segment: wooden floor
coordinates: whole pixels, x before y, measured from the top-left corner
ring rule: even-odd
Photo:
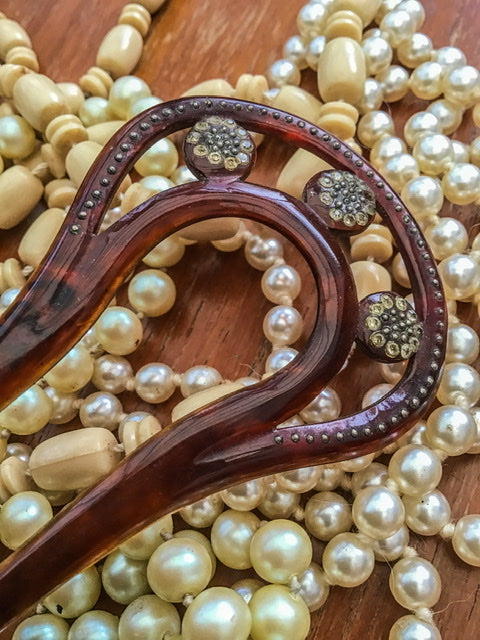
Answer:
[[[164,361],[180,372],[194,364],[207,363],[218,368],[227,379],[247,375],[252,371],[262,373],[268,346],[262,336],[262,319],[269,306],[260,292],[260,274],[247,265],[242,254],[219,254],[210,245],[189,246],[183,261],[169,271],[176,282],[178,293],[176,306],[166,317],[148,323],[143,346],[132,359],[135,370],[143,361]],[[154,93],[165,100],[177,97],[191,86],[204,79],[222,76],[234,84],[241,72],[262,73],[271,62],[280,57],[284,41],[296,31],[295,21],[301,0],[200,0],[170,0],[154,20],[137,73],[149,83]],[[123,1],[67,0],[61,3],[48,0],[2,0],[0,10],[21,23],[31,36],[40,61],[41,71],[57,81],[77,80],[95,61],[95,52],[106,31],[115,24]],[[314,615],[310,639],[387,640],[391,624],[406,612],[395,603],[388,589],[389,566],[378,563],[371,578],[363,587],[350,590],[335,588],[324,608]],[[480,570],[467,567],[456,558],[449,545],[438,539],[418,538],[412,534],[412,543],[421,555],[433,561],[442,576],[444,592],[436,608],[436,620],[444,640],[474,640],[479,637],[480,615]],[[424,1],[427,17],[424,29],[436,47],[453,44],[464,50],[471,64],[480,63],[478,0]],[[446,461],[440,488],[450,500],[454,517],[480,512],[479,482],[480,461],[471,455]],[[358,405],[359,390],[382,380],[373,365],[366,369],[366,361],[357,359],[337,383],[346,411]],[[262,147],[254,179],[272,185],[290,149],[267,142]],[[305,280],[298,307],[310,320],[316,303],[313,285],[302,265]],[[0,234],[0,260],[13,256],[24,226]],[[426,104],[410,96],[399,105],[391,105],[395,121],[401,124],[410,113],[423,109]],[[453,212],[470,226],[478,219],[478,209],[453,207]],[[458,138],[467,142],[477,135],[468,112]],[[131,393],[124,401],[127,409],[143,406]],[[313,72],[304,72],[304,86],[312,88],[316,85]],[[287,255],[297,265],[298,257],[289,249]],[[472,312],[465,308],[466,316],[473,318]],[[159,413],[167,420],[166,408]]]

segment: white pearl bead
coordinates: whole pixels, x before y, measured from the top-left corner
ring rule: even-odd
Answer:
[[[368,468],[372,462],[375,454],[371,453],[373,454],[368,454],[340,462],[339,465],[342,470],[348,472],[352,473],[364,469]]]
[[[159,97],[153,96],[147,96],[131,102],[128,112],[127,120],[130,119],[137,115],[148,108],[162,103],[163,102]]]
[[[381,31],[385,33],[388,38],[391,45],[395,48],[404,40],[414,34],[416,21],[414,19],[407,11],[401,10],[399,6],[395,11],[391,11],[385,15],[380,24]]]
[[[322,3],[311,3],[311,2],[304,5],[300,10],[297,16],[297,26],[301,36],[309,40],[322,34],[325,26],[328,14],[327,8]]]
[[[404,373],[406,366],[404,361],[399,363],[394,363],[390,364],[386,363],[379,363],[379,369],[381,374],[384,380],[390,384],[396,384],[402,377]]]
[[[94,365],[94,360],[86,348],[80,344],[76,344],[52,369],[46,373],[44,377],[49,385],[65,393],[76,391],[87,385],[93,375]]]
[[[251,540],[250,549],[250,557],[253,568],[259,576],[269,582],[280,584],[289,582],[293,576],[303,573],[312,562],[312,545],[309,537],[301,526],[289,520],[277,519],[266,523],[256,531]]]
[[[176,236],[170,236],[156,245],[143,259],[144,263],[151,267],[159,268],[172,266],[178,263],[182,258],[185,252],[185,244],[181,242]]]
[[[393,454],[388,467],[390,477],[396,482],[399,487],[400,492],[409,495],[419,495],[424,494],[436,488],[440,480],[442,473],[442,466],[439,457],[432,451],[426,447],[415,445],[406,445]]]
[[[403,10],[407,12],[410,16],[414,23],[415,30],[418,30],[422,25],[425,19],[425,11],[422,4],[417,0],[404,0],[397,6],[398,10]]]
[[[162,271],[153,269],[147,269],[135,275],[130,281],[128,287],[128,298],[130,303],[135,310],[143,313],[148,317],[157,317],[166,313],[172,308],[175,302],[176,294],[176,288],[174,283],[170,276]]]
[[[67,636],[69,631],[69,625],[63,620],[52,614],[41,614],[32,616],[24,620],[17,626],[11,640],[67,640]]]
[[[305,423],[310,424],[325,422],[338,418],[341,411],[341,401],[337,392],[330,387],[325,387],[300,413],[301,418]]]
[[[480,97],[480,73],[475,67],[468,65],[456,66],[450,70],[444,75],[442,85],[445,98],[454,103],[458,104],[464,108],[469,108],[479,101]]]
[[[392,186],[395,190],[400,191],[404,188],[405,185],[419,176],[419,167],[417,161],[411,154],[403,153],[388,160],[383,166],[382,173],[384,177]]]
[[[427,107],[427,111],[436,117],[440,125],[440,131],[446,135],[452,134],[460,126],[463,115],[463,109],[457,105],[452,103],[445,99],[440,99],[432,103]]]
[[[441,260],[454,254],[463,252],[467,246],[468,242],[468,234],[462,222],[454,218],[448,217],[442,217],[435,223],[425,229],[425,236],[434,255],[437,260]]]
[[[383,94],[385,102],[395,102],[400,100],[407,94],[409,86],[409,75],[407,70],[400,65],[393,65],[376,75],[376,79],[381,83],[383,90]]]
[[[466,60],[465,56],[461,50],[456,47],[450,46],[445,46],[436,50],[433,54],[432,59],[438,62],[446,69],[450,69],[455,67],[462,66],[466,64]]]
[[[408,118],[404,126],[404,133],[405,139],[410,147],[413,147],[418,140],[425,135],[431,133],[441,133],[441,124],[437,116],[429,111],[419,111]]]
[[[404,496],[402,500],[404,504],[406,513],[406,523],[411,530],[421,535],[436,535],[449,522],[451,514],[450,506],[445,496],[438,489],[421,496]]]
[[[103,587],[112,600],[121,604],[129,604],[142,595],[147,594],[150,590],[147,580],[146,570],[147,566],[145,561],[141,561],[130,558],[118,550],[116,550],[108,555],[102,567],[102,572],[101,576]]]
[[[329,491],[323,491],[312,496],[305,505],[305,527],[311,534],[320,540],[326,541],[330,540],[335,536],[340,533],[349,531],[352,525],[352,518],[351,507],[345,499],[339,494]]]
[[[277,239],[272,237],[264,238],[254,235],[247,240],[244,251],[247,262],[256,269],[263,271],[274,265],[275,261],[283,257],[283,244]]]
[[[52,508],[46,497],[36,491],[22,491],[9,498],[2,506],[0,513],[0,539],[3,545],[12,550],[19,548],[30,538],[40,530],[53,516]]]
[[[205,535],[194,529],[186,529],[175,532],[174,537],[175,539],[180,538],[189,540],[193,540],[199,543],[207,552],[211,561],[212,569],[211,568],[210,578],[213,578],[216,570],[217,563],[217,559],[213,550],[210,540]]]
[[[317,467],[312,466],[297,469],[276,474],[275,479],[278,486],[282,489],[296,493],[305,493],[314,487],[319,477],[320,473]]]
[[[322,558],[323,567],[328,579],[331,584],[349,588],[358,586],[367,580],[373,571],[374,565],[374,555],[370,546],[366,544],[358,534],[350,533],[340,533],[327,543]]]
[[[266,298],[271,302],[275,304],[290,304],[299,295],[301,288],[301,280],[297,270],[287,264],[272,266],[265,271],[262,277],[261,283],[262,291]]]
[[[439,449],[450,456],[460,455],[467,452],[475,442],[477,434],[477,429],[475,421],[470,411],[457,406],[447,404],[438,408],[428,417],[426,435],[429,445],[433,448]]]
[[[442,134],[435,133],[425,135],[417,140],[413,149],[413,154],[417,161],[421,171],[428,175],[438,175],[448,170],[452,164],[453,158],[453,151],[451,142],[449,138]]]
[[[460,141],[456,140],[452,140],[453,158],[454,163],[469,163],[469,147],[464,143]]]
[[[305,69],[308,65],[306,61],[306,42],[298,35],[293,35],[285,43],[282,54],[284,58],[290,60],[296,64],[300,70]]]
[[[185,398],[195,393],[221,384],[223,379],[221,375],[215,368],[203,365],[199,365],[190,368],[182,374],[181,379],[180,391]]]
[[[231,588],[239,594],[247,604],[249,604],[255,592],[264,585],[263,581],[253,578],[245,578],[245,579],[237,581],[231,585]]]
[[[315,488],[318,491],[330,491],[335,489],[340,486],[345,476],[345,472],[337,466],[319,465],[320,475]]]
[[[403,40],[397,48],[397,56],[401,64],[409,68],[413,68],[431,59],[433,48],[432,40],[426,34],[420,33],[415,33],[409,38]]]
[[[480,168],[470,163],[459,163],[449,169],[443,177],[442,186],[446,197],[451,203],[462,205],[470,204],[476,201],[480,195]]]
[[[442,94],[442,82],[444,71],[443,66],[437,62],[432,61],[428,61],[419,65],[412,73],[410,77],[409,86],[416,97],[425,100],[433,100]]]
[[[394,534],[404,523],[405,513],[403,504],[399,497],[391,491],[385,487],[379,486],[373,486],[365,488],[358,493],[352,505],[352,515],[354,523],[360,532],[374,539],[382,539]]]
[[[326,579],[324,572],[318,564],[312,562],[305,572],[298,577],[300,588],[297,593],[302,597],[310,612],[318,610],[327,600],[329,593],[329,585]]]
[[[477,433],[476,438],[474,443],[467,453],[476,454],[480,452],[480,407],[472,407],[470,410],[475,421],[477,429]]]
[[[248,605],[234,590],[224,587],[212,587],[197,596],[187,609],[182,622],[182,640],[197,640],[202,637],[211,640],[247,640],[250,633],[252,620]]]
[[[466,563],[476,567],[480,567],[480,515],[467,515],[460,518],[456,524],[452,540],[453,547],[458,556]]]
[[[393,387],[393,384],[381,383],[370,388],[364,395],[362,399],[362,410],[369,406],[376,403],[383,397],[389,393]]]
[[[252,640],[305,640],[310,628],[310,613],[301,596],[293,594],[287,587],[280,585],[267,585],[256,591],[250,602],[250,609],[252,617],[252,623],[251,634]]]
[[[95,333],[98,341],[106,351],[114,355],[127,355],[134,352],[141,342],[143,335],[143,331],[141,321],[133,312],[126,308],[117,306],[106,308],[95,325]]]
[[[173,521],[171,516],[166,516],[157,520],[129,538],[123,543],[119,545],[118,549],[126,556],[134,560],[148,560],[157,547],[164,542],[164,535],[172,534],[173,528]]]
[[[36,139],[34,130],[26,120],[18,115],[8,115],[0,118],[0,153],[3,157],[11,159],[22,159],[27,157],[34,151],[35,147]]]
[[[324,35],[319,35],[310,40],[307,45],[306,52],[306,61],[309,67],[314,70],[317,70],[318,62],[320,57],[323,52],[326,43],[326,39]]]
[[[389,537],[374,541],[372,546],[375,557],[376,560],[380,562],[392,562],[402,557],[409,542],[409,531],[406,526],[402,526],[393,534]]]
[[[298,351],[292,348],[285,347],[274,350],[267,359],[265,365],[265,369],[266,373],[272,373],[277,371],[281,369],[291,362],[298,354]]]
[[[441,587],[441,580],[438,572],[432,564],[423,558],[415,557],[412,558],[408,557],[400,560],[395,564],[390,574],[389,581],[390,590],[396,601],[402,606],[408,609],[413,610],[423,607],[430,607],[434,606],[440,597]]]
[[[116,429],[123,415],[123,409],[121,404],[116,396],[108,392],[99,391],[88,395],[82,402],[79,413],[80,419],[84,427],[100,427],[112,430]]]
[[[476,261],[470,256],[457,253],[443,260],[438,266],[439,271],[447,297],[459,300],[467,299],[476,293],[480,284],[480,267]]]
[[[260,526],[260,520],[255,514],[243,511],[227,510],[220,514],[213,524],[211,532],[211,541],[214,553],[219,560],[226,566],[231,568],[240,570],[250,568],[252,565],[250,557],[250,544],[254,534]]]
[[[109,392],[114,394],[118,394],[126,390],[128,383],[133,376],[133,372],[132,367],[126,358],[109,355],[105,355],[95,360],[92,381],[95,386],[100,390]]]
[[[279,305],[268,311],[263,322],[263,330],[266,338],[275,346],[279,346],[288,345],[296,342],[301,336],[303,329],[303,320],[300,314],[295,308],[284,305]]]
[[[287,518],[291,516],[300,503],[300,494],[296,494],[288,491],[282,490],[275,484],[267,487],[265,496],[261,503],[257,506],[260,512],[267,517],[272,519],[277,518]]]
[[[221,498],[227,507],[240,511],[249,511],[255,509],[265,497],[266,491],[266,487],[262,479],[255,479],[234,486],[220,492]]]
[[[135,377],[135,390],[142,400],[154,404],[166,401],[175,392],[174,372],[168,365],[161,363],[150,363],[140,368]]]
[[[274,62],[268,69],[266,75],[270,86],[275,87],[281,87],[287,85],[292,85],[297,86],[300,84],[301,74],[299,67],[292,60],[286,59],[281,59]]]
[[[211,526],[215,520],[223,510],[224,504],[219,494],[213,494],[203,499],[192,504],[180,510],[179,513],[183,520],[192,527],[203,528]]]
[[[358,123],[357,134],[361,143],[370,148],[382,137],[386,135],[394,135],[394,126],[393,121],[390,115],[383,111],[373,111],[362,116]]]
[[[407,615],[397,620],[392,627],[390,631],[388,640],[441,640],[440,632],[434,626],[420,619],[413,615]]]
[[[125,120],[129,118],[129,111],[132,104],[142,98],[151,96],[151,92],[147,84],[141,78],[132,75],[128,75],[118,78],[113,84],[109,93],[109,112],[117,119]]]
[[[380,110],[384,97],[382,84],[374,78],[366,78],[364,85],[363,95],[360,101],[355,105],[359,113],[363,115],[371,111]]]
[[[135,638],[139,640],[157,640],[180,632],[180,617],[177,611],[173,605],[162,600],[155,595],[151,594],[147,594],[139,597],[129,604],[124,610],[120,618],[118,630],[118,640],[131,640]]]
[[[106,611],[94,610],[83,614],[73,622],[68,635],[68,640],[118,640],[118,617]]]
[[[472,406],[477,403],[480,398],[480,377],[477,371],[468,364],[459,362],[450,363],[445,366],[437,393],[438,399],[444,404],[458,404],[462,406]]]
[[[379,139],[372,148],[370,154],[370,162],[377,168],[381,170],[386,162],[390,159],[405,152],[406,148],[405,142],[400,138],[392,136],[386,136]]]
[[[384,38],[380,36],[372,36],[363,40],[362,47],[365,57],[366,66],[368,75],[375,75],[387,68],[391,64],[393,53],[390,43]]]
[[[63,618],[70,618],[77,617],[90,610],[94,607],[100,595],[101,589],[101,581],[97,570],[94,566],[75,575],[62,585],[49,594],[42,603],[50,612]]]
[[[52,403],[49,397],[41,387],[37,385],[33,385],[19,396],[11,403],[0,412],[0,422],[1,428],[6,429],[15,434],[20,435],[29,435],[40,431],[49,421],[52,414]]]
[[[153,144],[141,157],[134,165],[136,171],[143,177],[154,175],[169,177],[178,166],[178,153],[176,148],[172,141],[167,138],[162,138]]]
[[[351,479],[351,490],[353,495],[355,496],[363,489],[367,487],[385,485],[388,478],[388,469],[384,464],[377,462],[372,462],[369,466],[353,473]]]

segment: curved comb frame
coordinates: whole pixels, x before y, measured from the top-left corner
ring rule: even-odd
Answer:
[[[154,245],[178,229],[206,218],[242,215],[275,228],[291,240],[307,260],[317,285],[319,306],[314,328],[302,352],[286,367],[258,385],[241,390],[182,419],[152,438],[124,460],[111,475],[82,495],[21,549],[10,555],[0,567],[0,628],[73,574],[96,561],[149,522],[223,488],[267,473],[354,457],[382,447],[406,431],[425,410],[434,394],[444,356],[446,337],[446,308],[435,262],[416,223],[397,196],[369,164],[332,135],[292,115],[252,103],[209,97],[175,100],[147,110],[125,125],[111,140],[86,177],[51,250],[16,301],[0,320],[0,405],[4,407],[54,365],[92,325],[136,262]],[[193,151],[187,144],[186,156],[202,179],[153,196],[102,233],[98,233],[101,220],[119,184],[141,154],[158,139],[210,116],[233,119],[236,123],[263,134],[272,134],[326,159],[333,167],[351,172],[372,189],[378,210],[395,238],[412,282],[416,311],[423,324],[423,336],[402,380],[381,400],[363,410],[328,423],[276,429],[276,425],[302,409],[343,366],[357,333],[358,307],[351,271],[335,237],[338,232],[330,230],[319,210],[288,195],[243,181],[255,153],[241,165],[222,169],[217,162],[206,163],[204,149]],[[204,143],[194,136],[192,146]]]

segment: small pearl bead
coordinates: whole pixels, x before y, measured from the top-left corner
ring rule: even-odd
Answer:
[[[475,67],[468,65],[456,66],[444,75],[442,85],[444,95],[446,99],[465,108],[469,108],[479,101],[480,97],[480,73]]]
[[[67,393],[76,391],[82,388],[90,381],[93,374],[94,366],[94,360],[86,348],[80,344],[76,344],[52,369],[46,373],[44,377],[48,384],[58,390]]]
[[[130,281],[128,287],[128,298],[130,303],[135,310],[143,313],[148,317],[157,317],[166,313],[172,308],[175,302],[176,294],[176,288],[174,283],[170,276],[162,271],[153,269],[147,269],[135,275]]]
[[[299,413],[303,421],[308,424],[312,424],[330,421],[339,417],[341,410],[341,401],[337,392],[330,387],[326,387]]]
[[[277,487],[275,482],[274,486],[267,487],[266,493],[264,498],[258,507],[259,511],[268,518],[287,518],[291,516],[300,503],[300,494],[296,494],[292,492],[282,490]]]
[[[192,527],[199,528],[205,528],[211,526],[215,520],[223,510],[224,504],[219,494],[213,494],[203,499],[192,504],[180,510],[179,513],[183,520]]]
[[[199,594],[188,607],[182,622],[182,640],[197,640],[201,638],[208,638],[212,640],[247,640],[250,633],[252,621],[248,605],[234,590],[224,587],[212,587]]]
[[[220,514],[213,524],[211,532],[211,543],[216,557],[227,567],[240,570],[250,568],[252,565],[250,555],[250,544],[254,534],[258,529],[260,525],[260,519],[253,513],[242,511],[227,510]]]
[[[81,572],[76,574],[66,582],[49,594],[42,603],[50,612],[63,618],[72,618],[77,617],[90,610],[94,607],[100,595],[101,589],[101,581],[97,570],[94,566]]]
[[[384,99],[387,102],[395,102],[400,100],[407,94],[409,87],[409,75],[407,70],[403,67],[399,65],[391,65],[389,68],[377,74],[376,79],[382,84]]]
[[[320,475],[315,488],[318,491],[330,491],[335,489],[340,486],[345,476],[345,472],[337,466],[319,465]]]
[[[111,355],[105,355],[95,360],[92,381],[97,388],[103,391],[107,391],[114,394],[118,394],[126,390],[128,383],[133,376],[133,371],[131,365],[125,358]]]
[[[360,114],[365,114],[371,111],[380,110],[384,97],[382,84],[374,78],[366,78],[364,85],[363,95],[360,101],[355,105]]]
[[[154,175],[169,177],[178,166],[178,153],[176,148],[172,141],[167,138],[162,138],[153,144],[141,157],[134,165],[136,171],[143,177]]]
[[[33,640],[37,639],[54,640],[67,640],[67,636],[69,631],[69,625],[63,620],[55,615],[49,614],[41,614],[32,616],[22,621],[16,628],[12,640]]]
[[[49,397],[43,389],[37,385],[34,385],[22,393],[11,403],[0,412],[0,422],[1,428],[7,429],[11,432],[17,435],[28,435],[39,432],[49,421],[52,414],[52,403]]]
[[[472,364],[478,358],[480,344],[479,337],[475,330],[466,324],[459,324],[448,327],[447,341],[446,362],[463,362],[467,364]]]
[[[457,253],[443,260],[438,266],[439,271],[447,297],[459,300],[467,299],[476,293],[480,284],[480,267],[474,259],[470,256]]]
[[[441,640],[440,632],[434,626],[420,619],[413,615],[407,615],[397,620],[391,628],[388,640]]]
[[[477,403],[480,398],[480,376],[474,368],[467,364],[461,363],[449,363],[445,367],[437,393],[438,399],[444,404],[459,404],[462,406],[472,406]]]
[[[398,47],[401,42],[415,33],[416,22],[412,16],[407,12],[399,8],[394,11],[391,11],[384,16],[379,25],[382,32],[385,33],[389,41],[394,48]]]
[[[265,497],[266,491],[266,487],[262,479],[255,479],[234,486],[220,492],[221,498],[227,507],[240,511],[249,511],[255,509]]]
[[[172,534],[173,528],[173,518],[169,515],[157,520],[129,538],[117,548],[125,555],[132,560],[148,560],[157,547],[164,542],[164,534]]]
[[[428,418],[426,435],[429,445],[444,452],[450,456],[460,455],[467,452],[475,442],[477,434],[477,427],[474,419],[469,411],[453,405],[445,405],[435,410]]]
[[[9,498],[2,506],[0,513],[0,541],[9,549],[14,550],[20,547],[30,538],[40,530],[53,516],[52,508],[46,497],[40,493],[35,491],[22,491]]]
[[[441,580],[438,572],[432,564],[423,558],[415,557],[411,558],[404,558],[398,561],[394,566],[390,574],[389,581],[390,590],[396,601],[402,606],[408,609],[413,610],[423,607],[430,607],[434,606],[440,597],[441,589]]]
[[[401,191],[405,185],[419,176],[419,167],[416,160],[411,154],[403,153],[388,160],[383,167],[382,172],[384,177],[397,191]]]
[[[35,147],[36,139],[34,130],[26,120],[18,115],[5,116],[0,118],[0,153],[3,157],[11,159],[22,159],[28,156],[34,151]]]
[[[296,469],[276,474],[275,479],[278,486],[282,489],[296,493],[305,493],[310,490],[315,486],[320,474],[319,470],[315,466]]]
[[[135,390],[141,399],[147,402],[157,404],[165,401],[175,392],[174,372],[168,365],[160,363],[150,363],[140,368],[135,377]]]
[[[396,482],[399,487],[400,492],[409,495],[419,495],[424,494],[436,488],[440,480],[442,473],[442,466],[439,457],[432,451],[426,447],[415,445],[405,445],[393,454],[388,467],[390,477]]]
[[[130,119],[137,115],[146,109],[151,107],[162,103],[163,101],[157,97],[153,96],[147,96],[131,102],[128,112],[127,119]]]
[[[367,487],[384,485],[388,478],[388,470],[385,465],[377,462],[372,462],[369,466],[353,473],[351,479],[351,490],[353,495],[355,496],[363,489]]]
[[[329,585],[325,577],[324,572],[318,564],[312,562],[305,572],[298,577],[300,588],[298,593],[304,601],[311,613],[317,610],[327,601],[329,593]]]
[[[393,55],[392,48],[388,40],[380,36],[372,36],[363,40],[362,47],[365,57],[366,66],[368,75],[375,75],[386,69],[391,63]]]
[[[404,137],[410,147],[413,147],[418,140],[425,135],[431,133],[441,133],[441,124],[437,116],[429,111],[419,111],[408,118],[404,126]]]
[[[290,60],[296,64],[300,70],[305,69],[308,65],[306,61],[306,42],[298,35],[294,35],[287,40],[283,48],[283,54],[284,58]]]
[[[409,542],[409,531],[406,526],[402,526],[393,534],[389,537],[374,541],[372,547],[376,560],[382,562],[386,562],[388,563],[397,560],[402,557]]]
[[[325,36],[319,35],[310,40],[308,43],[306,51],[306,61],[311,69],[316,70],[317,68],[319,59],[325,47],[326,41]]]
[[[455,67],[462,66],[466,64],[466,60],[465,56],[461,50],[456,47],[450,46],[446,46],[438,49],[433,53],[432,59],[439,63],[446,69],[451,69]]]
[[[399,497],[391,491],[385,487],[379,486],[373,486],[362,489],[357,495],[352,506],[352,515],[354,523],[360,532],[374,539],[382,539],[394,534],[404,523],[405,515],[403,504]]]
[[[143,259],[144,263],[151,267],[159,268],[172,266],[178,263],[182,258],[185,252],[185,245],[176,237],[170,236],[156,245]]]
[[[418,163],[420,170],[428,175],[438,175],[448,170],[452,164],[453,158],[453,151],[450,139],[446,135],[434,133],[426,135],[417,140],[413,149],[413,154]]]
[[[372,462],[374,458],[374,453],[368,454],[340,462],[339,465],[342,470],[348,472],[352,473],[363,469],[367,469]]]
[[[410,88],[416,97],[425,100],[433,100],[442,94],[442,80],[444,72],[443,66],[437,62],[427,61],[418,66],[412,73],[409,80],[409,84]]]
[[[73,622],[68,635],[68,640],[118,640],[118,617],[106,611],[95,610],[87,612],[83,614]]]
[[[277,371],[284,367],[288,364],[295,358],[298,353],[298,351],[292,348],[285,347],[274,350],[267,359],[265,365],[265,369],[266,373],[272,373]]]
[[[90,97],[85,100],[79,108],[78,115],[85,127],[89,127],[100,123],[109,121],[111,117],[109,113],[109,104],[107,100],[101,97]]]
[[[138,638],[142,640],[157,640],[180,632],[180,617],[177,611],[173,605],[162,600],[155,595],[151,594],[147,594],[136,599],[125,608],[120,618],[118,630],[119,640],[132,640],[132,638]]]
[[[264,238],[254,235],[248,239],[245,245],[245,258],[250,265],[259,270],[264,271],[274,265],[275,261],[283,256],[283,246],[279,240],[272,237],[268,238]]]
[[[480,135],[471,142],[469,149],[469,156],[472,163],[478,167],[480,167]]]
[[[451,203],[462,205],[470,204],[476,201],[480,195],[480,168],[470,163],[459,163],[449,169],[443,177],[442,186],[446,197]]]
[[[306,3],[300,10],[297,16],[297,26],[301,36],[309,40],[318,36],[323,32],[326,22],[328,14],[328,10],[323,4],[317,3]]]
[[[142,98],[151,96],[151,92],[147,84],[140,78],[132,75],[128,75],[117,79],[113,84],[109,93],[109,112],[116,118],[123,120],[129,119],[129,111],[132,104]]]
[[[133,312],[126,308],[117,306],[106,308],[95,325],[95,333],[98,341],[106,351],[114,355],[127,355],[134,352],[141,342],[143,335],[143,331],[141,321]]]
[[[293,267],[286,265],[282,265],[272,266],[265,271],[262,277],[261,283],[262,291],[266,298],[272,303],[277,304],[291,303],[298,295],[301,289],[301,280],[297,271]]]
[[[291,521],[283,519],[278,519],[266,523],[255,532],[251,540],[250,549],[250,559],[255,572],[262,578],[269,582],[278,583],[288,583],[293,576],[303,573],[308,567],[312,560],[312,545],[309,537],[301,526]]]
[[[416,0],[403,0],[398,6],[398,10],[402,10],[406,11],[414,22],[414,27],[416,30],[420,28],[425,20],[425,11],[422,4]]]
[[[382,137],[386,135],[394,135],[394,127],[392,119],[390,115],[383,111],[373,111],[366,114],[361,117],[358,124],[357,134],[361,143],[370,148]]]
[[[129,604],[139,597],[149,592],[150,590],[146,574],[146,562],[134,560],[126,556],[118,550],[116,550],[108,555],[102,567],[102,575],[101,575],[103,587],[112,600],[121,604]]]
[[[362,399],[362,410],[369,406],[377,402],[391,391],[394,385],[390,384],[383,383],[374,386],[369,389],[364,395]]]
[[[441,260],[454,254],[463,252],[466,248],[468,243],[468,234],[462,222],[454,218],[448,217],[442,217],[435,223],[425,229],[425,236],[436,259]]]
[[[456,140],[452,140],[453,155],[454,155],[453,159],[454,163],[468,163],[470,158],[469,149],[468,145],[460,141]]]
[[[245,579],[236,581],[235,583],[231,585],[231,588],[239,594],[247,604],[249,604],[255,592],[264,585],[263,581],[257,579],[251,578],[245,578]]]
[[[263,329],[265,336],[273,345],[278,346],[291,344],[296,342],[301,336],[303,329],[303,320],[300,314],[295,308],[283,305],[278,305],[267,312],[263,324]]]
[[[352,520],[351,507],[341,495],[330,491],[323,491],[312,496],[305,505],[305,524],[307,531],[320,540],[327,541],[331,539],[340,533],[349,531],[352,525]]]
[[[28,463],[32,452],[32,448],[28,445],[24,443],[16,442],[8,442],[6,449],[6,457],[14,456],[23,462]]]
[[[414,68],[423,63],[431,59],[433,48],[431,39],[426,35],[422,33],[415,33],[409,38],[403,40],[397,48],[397,56],[401,64],[410,68]]]
[[[463,109],[457,105],[452,103],[445,99],[440,99],[430,104],[427,108],[427,112],[430,113],[436,117],[440,124],[440,131],[446,135],[454,133],[461,123],[463,115]]]
[[[451,513],[450,505],[444,495],[438,489],[421,496],[404,496],[402,499],[405,507],[406,517],[406,523],[411,530],[423,536],[430,535],[435,535],[450,521]]]
[[[367,580],[370,576],[374,567],[374,555],[371,547],[364,542],[358,534],[345,532],[339,534],[329,541],[324,550],[322,561],[325,572],[330,583],[340,586],[349,588],[358,586]]]
[[[402,139],[392,136],[386,136],[379,139],[372,148],[370,154],[370,162],[377,168],[381,170],[387,161],[396,156],[406,152],[406,147],[405,143]]]
[[[257,590],[250,601],[250,609],[252,617],[252,625],[251,632],[252,640],[267,640],[271,638],[278,640],[305,640],[310,629],[310,614],[307,606],[300,595],[293,594],[287,587],[280,585],[267,585]]]
[[[473,566],[480,567],[480,515],[466,515],[459,519],[456,524],[452,540],[453,547],[457,555],[465,562]]]
[[[404,373],[406,366],[406,362],[402,362],[398,363],[394,363],[390,364],[386,363],[379,363],[379,369],[382,377],[387,383],[392,384],[396,384],[402,377]]]
[[[114,431],[117,427],[123,414],[122,404],[116,396],[108,392],[100,391],[88,395],[83,401],[80,408],[79,415],[81,422],[84,427],[101,427]]]
[[[203,365],[199,365],[190,368],[182,374],[181,379],[180,391],[185,398],[195,393],[218,385],[222,383],[222,376],[215,368]]]
[[[300,84],[301,74],[299,67],[291,60],[287,59],[281,59],[274,62],[268,69],[266,75],[270,86],[279,88],[286,85],[292,85],[297,86]]]

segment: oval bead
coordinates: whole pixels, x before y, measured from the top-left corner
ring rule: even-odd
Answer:
[[[229,382],[197,392],[186,398],[177,404],[172,411],[172,421],[176,421],[204,406],[210,403],[217,401],[226,395],[245,387],[240,382]]]
[[[96,65],[112,74],[114,78],[127,75],[134,69],[140,58],[143,47],[143,40],[139,31],[130,25],[126,24],[120,24],[115,26],[107,33],[99,47],[96,60]]]
[[[28,35],[21,25],[15,21],[6,18],[2,16],[0,20],[0,58],[4,59],[9,50],[14,47],[23,46],[31,49],[32,44]]]
[[[363,89],[366,78],[365,56],[361,47],[357,42],[349,38],[339,37],[327,43],[318,63],[318,87],[321,98],[325,102],[341,100],[354,104],[360,101],[363,95]]]
[[[0,229],[9,229],[15,226],[25,218],[39,201],[43,192],[43,183],[36,177],[25,167],[18,165],[9,168],[0,174]]]
[[[62,114],[68,113],[69,109],[64,95],[54,82],[44,75],[35,73],[30,73],[20,77],[15,84],[13,90],[13,97],[15,105],[18,111],[33,128],[43,132],[48,123],[54,118]]]
[[[36,268],[48,250],[60,227],[66,215],[65,210],[58,208],[51,208],[44,211],[29,227],[21,239],[18,251],[19,256],[24,263]]]

